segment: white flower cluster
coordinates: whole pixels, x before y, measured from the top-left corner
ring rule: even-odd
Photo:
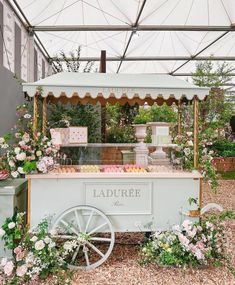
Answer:
[[[0,137],[0,148],[3,149],[7,149],[9,146],[3,137]]]
[[[41,157],[37,163],[37,168],[40,172],[45,173],[47,173],[49,167],[53,165],[54,163],[53,158],[51,157],[42,157],[42,159]]]

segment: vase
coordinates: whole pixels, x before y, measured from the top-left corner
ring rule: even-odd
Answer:
[[[135,136],[137,139],[138,143],[135,149],[134,148],[135,156],[135,162],[140,165],[144,167],[148,165],[148,149],[146,143],[144,143],[144,141],[147,135],[147,125],[145,124],[136,124],[132,126],[135,128]]]
[[[134,124],[133,126],[135,129],[135,137],[136,137],[138,142],[140,143],[144,143],[144,141],[147,135],[147,125],[145,124]]]
[[[152,144],[155,145],[156,145],[156,149],[152,154],[151,152],[151,157],[154,159],[165,159],[167,156],[163,149],[161,145],[166,145],[171,143],[171,140],[169,134],[169,123],[165,122],[149,122],[148,125],[149,126],[151,127],[152,133]]]

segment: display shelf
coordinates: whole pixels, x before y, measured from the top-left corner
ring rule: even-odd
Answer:
[[[59,146],[64,147],[100,147],[98,148],[107,147],[118,147],[116,148],[123,147],[136,147],[140,144],[136,143],[88,143],[86,144],[63,144]],[[173,148],[177,147],[177,144],[158,144],[146,143],[147,147],[166,147]]]
[[[33,174],[27,175],[27,178],[34,179],[50,179],[63,178],[67,179],[80,178],[92,178],[96,179],[111,178],[115,179],[124,178],[146,179],[157,178],[180,179],[184,178],[187,179],[198,179],[202,177],[200,173],[196,171],[194,172],[184,172],[176,171],[174,172],[155,172],[133,173],[125,173],[127,172],[113,173],[102,172],[94,173],[83,173],[79,172],[73,173],[57,173],[37,174]]]

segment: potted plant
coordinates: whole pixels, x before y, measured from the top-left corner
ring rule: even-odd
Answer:
[[[165,104],[163,106],[159,106],[155,105],[151,107],[150,112],[151,121],[147,124],[151,127],[152,133],[152,143],[155,144],[168,144],[172,141],[169,135],[169,130],[170,122],[175,122],[177,121],[176,114],[173,109]]]
[[[146,138],[147,134],[147,122],[149,122],[151,117],[150,115],[150,111],[147,109],[141,108],[140,107],[139,112],[135,117],[133,122],[134,122],[133,126],[135,129],[135,135],[138,141],[138,142],[143,143],[145,138]]]

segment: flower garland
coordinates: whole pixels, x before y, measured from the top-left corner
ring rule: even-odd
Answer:
[[[217,189],[218,184],[218,180],[215,167],[213,163],[212,164],[213,158],[217,155],[211,148],[211,147],[216,139],[216,137],[212,136],[210,132],[201,132],[199,136],[199,148],[198,152],[199,156],[199,170],[203,176],[205,181],[210,185],[213,190]],[[175,150],[173,159],[173,163],[177,165],[182,165],[183,170],[190,170],[190,171],[194,169],[193,160],[193,135],[192,131],[188,131],[181,135],[177,135],[173,141],[179,146]]]
[[[47,171],[54,163],[53,159],[56,155],[58,151],[58,147],[54,145],[50,139],[43,134],[39,132],[34,137],[32,129],[32,117],[28,109],[28,105],[17,106],[17,118],[18,116],[17,125],[13,129],[13,134],[6,135],[0,139],[0,147],[4,152],[4,156],[5,168],[12,178],[17,178],[22,176],[27,173],[30,173],[36,171],[46,173]],[[12,143],[8,142],[12,141]]]

